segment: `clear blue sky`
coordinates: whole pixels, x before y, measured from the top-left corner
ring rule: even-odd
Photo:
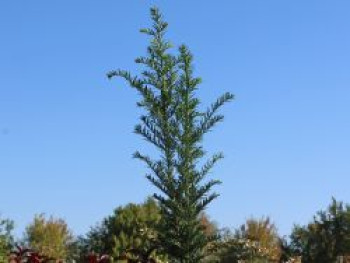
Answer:
[[[145,166],[130,157],[135,150],[151,150],[144,141],[131,132],[140,112],[135,105],[138,95],[119,80],[107,81],[105,72],[118,67],[135,70],[133,59],[144,53],[148,39],[137,32],[139,28],[149,25],[149,6],[159,5],[170,25],[168,36],[174,44],[188,43],[195,56],[196,73],[204,79],[200,94],[205,105],[224,92],[229,91],[236,95],[236,101],[225,108],[226,121],[208,136],[205,144],[209,151],[222,150],[226,157],[211,174],[225,183],[217,189],[222,196],[210,206],[209,215],[222,226],[235,227],[251,216],[270,215],[282,234],[288,234],[294,223],[306,224],[316,211],[327,206],[332,196],[350,202],[349,180],[350,132],[350,1],[303,0],[178,1],[62,0],[58,1],[36,0],[13,0],[0,2],[0,210],[3,216],[14,219],[17,227],[16,234],[20,236],[26,224],[32,220],[34,214],[43,212],[65,218],[76,234],[82,234],[118,206],[130,202],[140,202],[155,190],[144,178]]]

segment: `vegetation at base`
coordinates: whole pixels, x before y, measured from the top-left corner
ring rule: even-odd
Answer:
[[[42,215],[35,216],[33,222],[29,224],[23,238],[15,240],[12,233],[13,227],[13,221],[6,219],[0,219],[0,253],[2,262],[8,262],[8,256],[15,243],[24,245],[31,248],[43,260],[55,262],[59,259],[64,262],[91,263],[106,263],[115,262],[152,263],[172,262],[163,250],[154,249],[153,245],[159,242],[159,234],[156,226],[161,220],[160,206],[152,197],[140,204],[129,204],[117,207],[112,214],[102,219],[101,223],[91,228],[89,232],[82,236],[74,237],[64,220]],[[243,225],[231,230],[220,228],[208,218],[207,214],[201,214],[200,222],[208,237],[215,235],[219,238],[210,242],[204,250],[204,257],[201,262],[206,263],[299,263],[329,263],[348,262],[350,258],[350,205],[333,200],[327,209],[317,212],[310,223],[304,226],[295,226],[289,238],[283,238],[278,235],[277,228],[269,217],[255,218],[248,219]]]
[[[111,216],[104,218],[100,224],[94,227],[82,238],[80,243],[82,255],[86,255],[90,252],[97,252],[101,254],[107,254],[111,256],[116,260],[126,254],[130,258],[136,259],[141,254],[151,253],[150,255],[162,261],[167,259],[167,255],[156,246],[159,242],[158,237],[159,235],[157,226],[160,222],[161,218],[160,208],[156,201],[152,198],[148,198],[143,204],[130,204],[118,207]],[[216,225],[203,213],[200,218],[201,224],[205,230],[206,235],[211,236],[216,233]]]

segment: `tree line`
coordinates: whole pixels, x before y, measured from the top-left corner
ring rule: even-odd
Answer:
[[[72,231],[63,219],[48,217],[42,214],[36,215],[31,223],[27,226],[23,237],[18,239],[13,236],[14,221],[2,218],[0,222],[0,262],[7,262],[10,254],[16,244],[33,249],[43,255],[50,258],[68,262],[89,262],[88,256],[92,254],[99,255],[109,255],[110,261],[121,262],[145,262],[152,259],[156,262],[169,262],[168,254],[154,248],[159,236],[157,226],[161,219],[160,207],[154,199],[148,198],[144,203],[140,204],[131,203],[124,206],[117,207],[111,215],[107,216],[98,224],[94,226],[84,235],[74,236]],[[250,218],[242,225],[232,230],[225,228],[220,228],[204,213],[200,215],[199,220],[207,237],[215,238],[205,246],[203,261],[207,263],[252,262],[258,263],[271,262],[292,262],[325,263],[336,262],[337,258],[343,257],[345,263],[350,252],[350,205],[337,202],[334,198],[328,208],[317,212],[309,223],[305,225],[295,225],[287,238],[279,236],[276,226],[269,217],[257,218]]]

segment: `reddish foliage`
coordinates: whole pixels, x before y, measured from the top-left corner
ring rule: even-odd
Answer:
[[[10,252],[9,263],[48,263],[49,261],[53,261],[56,263],[62,263],[65,262],[61,259],[57,259],[50,257],[48,257],[37,252],[32,249],[21,247],[17,245],[16,246],[16,250]],[[108,263],[110,259],[109,255],[104,254],[100,256],[93,252],[87,255],[87,263]]]
[[[10,252],[9,262],[12,263],[24,263],[22,262],[29,263],[47,263],[52,260],[56,261],[56,259],[47,257],[37,252],[36,252],[32,249],[21,247],[17,245],[16,246],[16,250]]]
[[[90,253],[87,257],[88,263],[108,263],[110,258],[109,256],[105,254],[100,256],[99,255],[94,253],[93,251],[92,253]]]

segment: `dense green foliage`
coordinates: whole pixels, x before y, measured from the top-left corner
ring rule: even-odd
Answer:
[[[311,222],[305,226],[295,226],[291,235],[292,245],[297,254],[302,255],[302,262],[313,263],[325,263],[334,262],[338,256],[350,255],[350,206],[337,201],[333,199],[331,204],[326,211],[319,211]]]
[[[340,260],[340,258],[350,260],[350,206],[333,200],[331,204],[325,211],[318,212],[307,226],[295,226],[289,242],[279,237],[275,225],[267,218],[246,220],[246,223],[232,232],[228,230],[218,230],[215,224],[211,222],[205,214],[201,214],[199,222],[207,237],[217,234],[219,238],[209,243],[204,250],[206,256],[202,262],[207,263],[236,263],[240,262],[271,263],[304,262],[311,263],[318,262],[322,263],[349,262]],[[100,255],[107,254],[113,256],[115,261],[126,258],[131,262],[139,263],[143,262],[167,262],[168,256],[164,250],[159,250],[159,230],[157,226],[161,221],[160,207],[154,199],[150,198],[141,204],[129,204],[117,208],[112,215],[106,217],[101,224],[93,228],[83,237],[74,239],[64,220],[51,218],[47,219],[42,215],[36,216],[31,224],[27,227],[25,239],[16,241],[33,248],[44,255],[79,262],[87,262],[87,256],[91,251]],[[12,220],[2,219],[0,223],[0,262],[7,262],[7,257],[14,242],[12,234],[13,224]]]
[[[80,253],[85,256],[91,252],[102,254],[107,254],[113,257],[115,260],[127,255],[127,257],[137,261],[137,258],[141,255],[148,255],[162,260],[166,260],[166,255],[159,250],[157,245],[159,242],[158,237],[157,224],[159,224],[161,218],[160,209],[157,203],[154,199],[148,198],[143,204],[135,204],[131,203],[124,206],[121,206],[115,209],[113,214],[103,219],[101,223],[90,230],[85,237],[79,239]],[[204,229],[207,236],[215,234],[217,230],[215,224],[209,220],[208,216],[203,213],[200,217],[200,222]]]
[[[218,180],[205,180],[208,173],[217,161],[222,158],[222,153],[216,154],[201,167],[198,165],[205,155],[202,145],[203,136],[222,120],[224,116],[217,114],[218,109],[227,102],[233,99],[233,95],[229,93],[223,95],[205,111],[200,111],[200,102],[195,92],[201,82],[200,78],[194,77],[192,69],[193,58],[187,47],[183,45],[179,47],[179,54],[175,55],[170,51],[171,45],[164,37],[168,26],[157,9],[153,8],[151,12],[153,27],[140,31],[151,37],[147,55],[136,59],[136,62],[146,67],[140,76],[132,76],[129,72],[122,70],[113,71],[108,74],[109,78],[116,76],[124,78],[132,88],[136,89],[141,95],[141,100],[137,105],[146,111],[141,117],[141,123],[135,127],[135,132],[144,138],[159,150],[159,159],[154,159],[137,151],[133,156],[146,163],[152,173],[146,176],[150,182],[157,187],[160,192],[154,195],[155,199],[159,202],[162,216],[158,231],[159,246],[166,251],[172,262],[197,262],[202,259],[204,249],[210,240],[205,234],[199,219],[200,215],[211,201],[219,195],[211,192],[212,187],[219,184]]]
[[[154,242],[157,238],[156,226],[159,222],[160,216],[159,208],[153,199],[150,198],[142,204],[130,204],[118,207],[111,216],[106,217],[101,224],[93,228],[87,233],[86,237],[81,240],[83,254],[87,254],[92,251],[97,253],[108,254],[115,258],[117,258],[130,249],[142,251],[146,253],[148,251],[154,246]]]

